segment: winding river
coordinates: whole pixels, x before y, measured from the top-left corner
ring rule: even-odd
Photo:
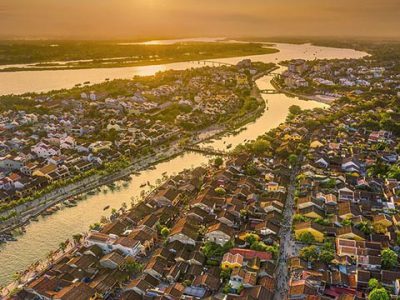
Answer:
[[[186,169],[205,164],[209,161],[210,157],[197,153],[187,152],[168,161],[160,163],[152,169],[143,171],[138,175],[132,175],[130,181],[123,186],[118,183],[118,188],[113,191],[107,189],[82,201],[76,207],[63,209],[50,216],[39,218],[39,222],[33,222],[26,227],[26,233],[18,237],[18,241],[0,245],[0,284],[3,285],[11,281],[13,273],[25,269],[34,262],[45,257],[49,251],[56,249],[60,242],[64,241],[76,233],[87,231],[90,224],[99,221],[101,216],[110,214],[110,210],[102,210],[108,205],[112,208],[119,208],[123,202],[130,203],[132,197],[139,197],[143,189],[150,189],[139,187],[144,182],[148,181],[155,186],[163,174],[172,175]],[[108,78],[130,78],[134,75],[150,75],[156,72],[171,69],[182,69],[200,66],[198,63],[186,62],[152,66],[105,69],[96,69],[74,70],[0,73],[0,94],[7,94],[12,93],[19,94],[30,91],[38,92],[71,87],[78,83],[88,81],[92,83],[101,82]],[[289,106],[295,104],[305,109],[310,109],[327,105],[312,101],[304,101],[297,98],[290,98],[283,94],[264,95],[268,108],[255,122],[246,125],[244,129],[239,134],[225,136],[208,144],[219,149],[223,149],[230,143],[233,147],[247,140],[251,140],[282,123],[287,116]],[[245,58],[266,62],[277,62],[294,58],[302,58],[310,60],[317,58],[323,59],[344,58],[359,58],[367,54],[349,49],[339,49],[307,45],[276,44],[276,46],[281,52],[267,55],[221,59],[217,61],[235,63]],[[270,83],[271,77],[265,76],[257,81],[257,85],[262,89],[273,88]]]

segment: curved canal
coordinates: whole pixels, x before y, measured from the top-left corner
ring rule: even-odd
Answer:
[[[207,163],[211,157],[196,153],[188,152],[170,160],[158,164],[152,169],[146,170],[137,175],[132,175],[130,181],[124,184],[118,183],[116,189],[103,188],[98,194],[89,196],[84,200],[80,201],[78,206],[61,210],[51,216],[39,217],[39,222],[33,222],[26,227],[26,233],[18,237],[18,241],[0,245],[0,284],[3,285],[11,281],[14,273],[23,270],[36,261],[45,258],[48,253],[58,247],[59,243],[66,240],[76,233],[87,231],[90,224],[100,221],[101,216],[110,214],[111,209],[104,211],[104,207],[119,208],[123,202],[129,204],[132,198],[138,198],[144,189],[151,189],[147,187],[140,187],[142,183],[149,181],[154,187],[164,175],[172,175],[181,171]],[[100,82],[107,78],[129,78],[135,75],[150,75],[156,72],[172,68],[181,69],[197,66],[193,63],[179,63],[168,65],[130,68],[52,71],[0,73],[0,94],[21,93],[29,91],[42,91],[70,87],[82,81]],[[305,101],[289,97],[283,94],[263,95],[268,104],[268,108],[255,122],[245,125],[245,129],[236,135],[228,135],[213,141],[209,145],[222,150],[231,143],[233,147],[245,141],[253,139],[284,122],[290,106],[294,104],[298,105],[304,109],[310,109],[318,107],[326,107],[326,105],[315,101]],[[302,45],[278,44],[279,53],[249,57],[255,60],[266,62],[275,62],[295,58],[314,59],[314,57],[323,58],[358,58],[367,54],[347,49],[340,49]],[[260,89],[273,88],[270,82],[272,77],[266,76],[256,81]],[[221,62],[235,63],[244,57],[238,58],[220,59]]]

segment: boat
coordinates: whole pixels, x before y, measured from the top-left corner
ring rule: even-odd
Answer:
[[[140,186],[141,188],[146,186],[148,184],[146,183],[142,183]]]
[[[72,207],[77,206],[76,202],[73,200],[67,200],[62,203],[67,207]]]
[[[110,208],[110,206],[108,205],[104,207],[103,210],[106,210]]]
[[[86,81],[82,84],[86,84],[84,85],[89,84],[90,84],[90,81]]]
[[[50,215],[54,213],[54,210],[51,208],[46,209],[42,214],[45,215]]]

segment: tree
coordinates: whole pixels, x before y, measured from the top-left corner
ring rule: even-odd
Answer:
[[[385,234],[387,231],[386,227],[383,224],[377,223],[373,225],[373,230],[377,233],[381,234]]]
[[[83,236],[81,235],[83,234],[77,233],[79,234],[75,234],[72,236],[74,241],[76,244],[79,243]]]
[[[362,221],[356,225],[356,229],[357,228],[364,233],[364,234],[369,235],[372,233],[372,227],[370,222],[366,221]]]
[[[298,158],[297,155],[293,154],[291,154],[290,156],[289,154],[288,161],[291,166],[294,166],[297,162]]]
[[[371,278],[368,283],[368,287],[372,290],[380,287],[380,285],[377,279],[375,278]]]
[[[269,142],[263,139],[257,139],[256,141],[252,143],[251,148],[252,151],[256,154],[261,154],[263,153],[269,148],[270,144]]]
[[[312,245],[311,246],[305,247],[301,249],[299,254],[301,258],[307,261],[312,262],[318,259],[318,249],[316,246]]]
[[[133,258],[129,257],[127,257],[127,258],[124,264],[123,263],[122,269],[126,271],[129,275],[133,275],[138,273],[142,271],[143,267],[144,266],[140,263],[136,262]]]
[[[226,194],[226,193],[225,189],[221,187],[216,187],[214,191],[219,195],[221,195],[221,196]]]
[[[297,115],[301,113],[302,111],[301,107],[297,105],[291,105],[289,108],[289,110],[290,114],[295,115]]]
[[[165,227],[164,227],[160,230],[160,234],[165,238],[169,236],[168,235],[170,234],[170,232],[169,228]]]
[[[393,250],[389,249],[385,249],[381,251],[381,260],[382,268],[385,269],[391,269],[398,265],[398,255]]]
[[[65,242],[61,242],[59,245],[59,247],[62,251],[63,252],[64,252],[67,246],[67,243]]]
[[[249,233],[245,235],[245,240],[249,245],[253,245],[252,244],[260,239],[258,235],[250,233]]]
[[[251,244],[250,249],[258,251],[266,251],[267,247],[264,242],[260,241],[256,241]]]
[[[223,163],[223,159],[220,157],[216,157],[218,158],[215,158],[214,163],[214,167],[215,165],[218,169]]]
[[[308,219],[306,217],[300,214],[295,214],[293,218],[293,222],[296,223],[304,222]]]
[[[368,299],[371,300],[390,300],[390,297],[388,293],[385,288],[381,287],[383,288],[376,288],[371,291],[368,296]]]
[[[319,260],[321,260],[321,261],[326,263],[330,263],[334,258],[335,257],[333,252],[332,251],[325,250],[321,251],[321,252],[319,256]]]
[[[315,242],[315,239],[313,235],[309,232],[303,232],[299,235],[298,240],[301,241],[303,243],[307,244],[311,244]]]
[[[221,270],[220,274],[220,278],[224,281],[228,280],[229,279],[231,275],[232,269],[228,268],[226,269]]]

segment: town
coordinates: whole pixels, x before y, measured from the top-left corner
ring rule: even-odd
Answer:
[[[358,61],[358,68],[348,71],[352,62],[345,60],[317,62],[322,70],[318,78],[344,83],[343,78],[356,84],[359,92],[335,86],[335,93],[344,93],[326,109],[302,110],[294,104],[285,123],[252,141],[236,147],[229,156],[215,158],[208,167],[198,167],[170,177],[142,201],[115,211],[110,217],[92,225],[88,233],[76,235],[61,245],[56,260],[52,256],[48,265],[42,270],[28,270],[31,278],[11,292],[13,299],[266,299],[388,299],[399,296],[400,267],[399,263],[400,243],[399,223],[400,169],[398,163],[400,98],[396,91],[398,77],[385,67],[375,65],[380,61],[369,60],[373,71]],[[280,78],[276,78],[276,84],[289,84],[287,73],[299,73],[309,80],[302,71],[310,63],[296,60],[288,63],[289,70]],[[197,113],[186,119],[184,113],[177,114],[173,123],[162,120],[179,131],[183,130],[182,123],[198,116],[197,126],[204,115]],[[369,79],[371,87],[367,90],[358,86],[361,81]],[[114,123],[107,122],[103,126],[123,127],[119,117]],[[335,79],[321,75],[338,69]],[[235,110],[235,106],[222,105],[215,110]],[[193,85],[201,85],[202,80],[190,78]],[[140,95],[144,97],[155,94],[154,90]],[[83,99],[95,97],[91,94],[82,94]],[[380,83],[390,84],[391,88],[381,87]],[[229,93],[229,99],[235,103],[235,96]],[[207,68],[199,72],[217,72]],[[396,68],[397,61],[393,61],[392,69]],[[318,80],[318,91],[323,81]]]
[[[39,94],[28,94],[21,96],[2,96],[0,123],[0,214],[2,231],[25,222],[41,213],[50,214],[58,209],[60,205],[76,205],[76,199],[69,197],[74,193],[81,193],[99,183],[116,178],[116,173],[120,172],[122,177],[140,167],[168,157],[182,151],[184,146],[193,145],[216,134],[231,130],[257,116],[265,107],[264,101],[259,101],[253,79],[271,69],[273,64],[254,63],[246,59],[236,66],[204,67],[181,71],[168,71],[147,77],[136,77],[131,80],[116,80],[90,86],[81,85],[72,89]]]

